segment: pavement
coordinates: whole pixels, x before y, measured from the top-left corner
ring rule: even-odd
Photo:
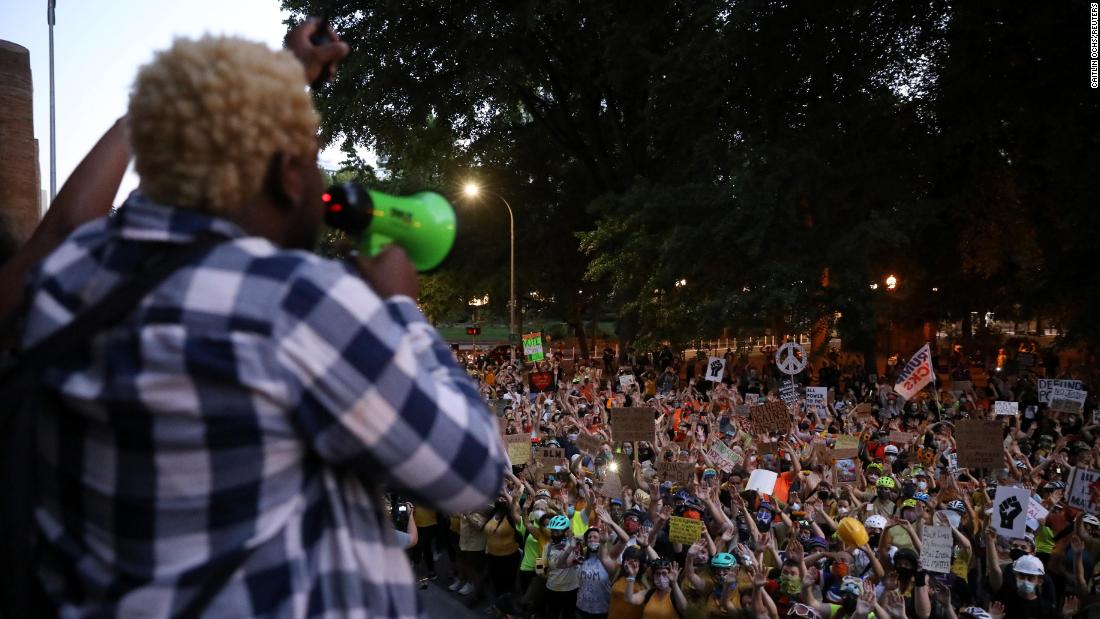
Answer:
[[[427,579],[423,566],[416,567],[415,571],[422,587],[419,591],[421,602],[427,616],[433,619],[485,619],[498,616],[494,613],[489,613],[490,605],[488,600],[482,600],[472,608],[467,607],[470,598],[450,591],[446,588],[453,582],[453,569],[445,554],[435,561],[437,577],[433,579]]]

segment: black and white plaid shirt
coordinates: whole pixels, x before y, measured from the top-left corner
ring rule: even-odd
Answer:
[[[205,614],[214,617],[421,617],[413,574],[378,499],[380,484],[446,512],[457,513],[489,505],[499,490],[506,461],[491,414],[441,338],[407,297],[380,298],[347,266],[303,252],[283,250],[221,218],[152,203],[135,193],[114,216],[86,224],[45,260],[29,284],[24,348],[55,331],[132,275],[163,242],[190,243],[199,235],[219,234],[228,240],[165,281],[123,322],[75,349],[42,377],[48,389],[61,395],[64,406],[38,416],[39,493],[35,517],[40,539],[39,577],[65,617],[164,617],[176,615],[224,565],[244,560],[219,587]]]

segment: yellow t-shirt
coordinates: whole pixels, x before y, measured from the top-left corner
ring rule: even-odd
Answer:
[[[417,527],[425,527],[437,524],[437,512],[423,506],[414,503],[413,519]]]
[[[515,538],[514,529],[506,517],[499,520],[492,518],[486,524],[485,528],[486,540],[486,554],[494,556],[509,556],[518,552],[519,548]]]

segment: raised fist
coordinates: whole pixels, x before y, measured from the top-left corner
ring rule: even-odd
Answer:
[[[1016,496],[1011,496],[1001,503],[998,507],[1001,519],[1001,527],[1007,529],[1013,528],[1014,520],[1023,512],[1023,508]]]

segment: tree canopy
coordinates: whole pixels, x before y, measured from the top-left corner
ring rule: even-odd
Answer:
[[[324,15],[354,50],[334,81],[316,93],[325,139],[377,152],[383,171],[375,180],[395,190],[434,187],[456,197],[461,184],[472,178],[508,199],[516,211],[518,291],[527,307],[542,307],[581,328],[583,318],[614,312],[623,340],[683,339],[762,327],[792,333],[832,322],[856,348],[870,346],[884,301],[869,285],[894,272],[902,279],[892,310],[909,322],[963,317],[980,310],[1022,315],[1043,313],[1095,348],[1100,342],[1100,278],[1096,271],[1098,98],[1088,87],[1087,3],[950,3],[945,0],[860,1],[845,6],[760,0],[724,1],[584,2],[282,0],[294,23],[307,15]],[[442,312],[468,294],[489,292],[499,310],[507,296],[507,213],[491,197],[463,204],[461,241],[455,257],[424,288]]]

